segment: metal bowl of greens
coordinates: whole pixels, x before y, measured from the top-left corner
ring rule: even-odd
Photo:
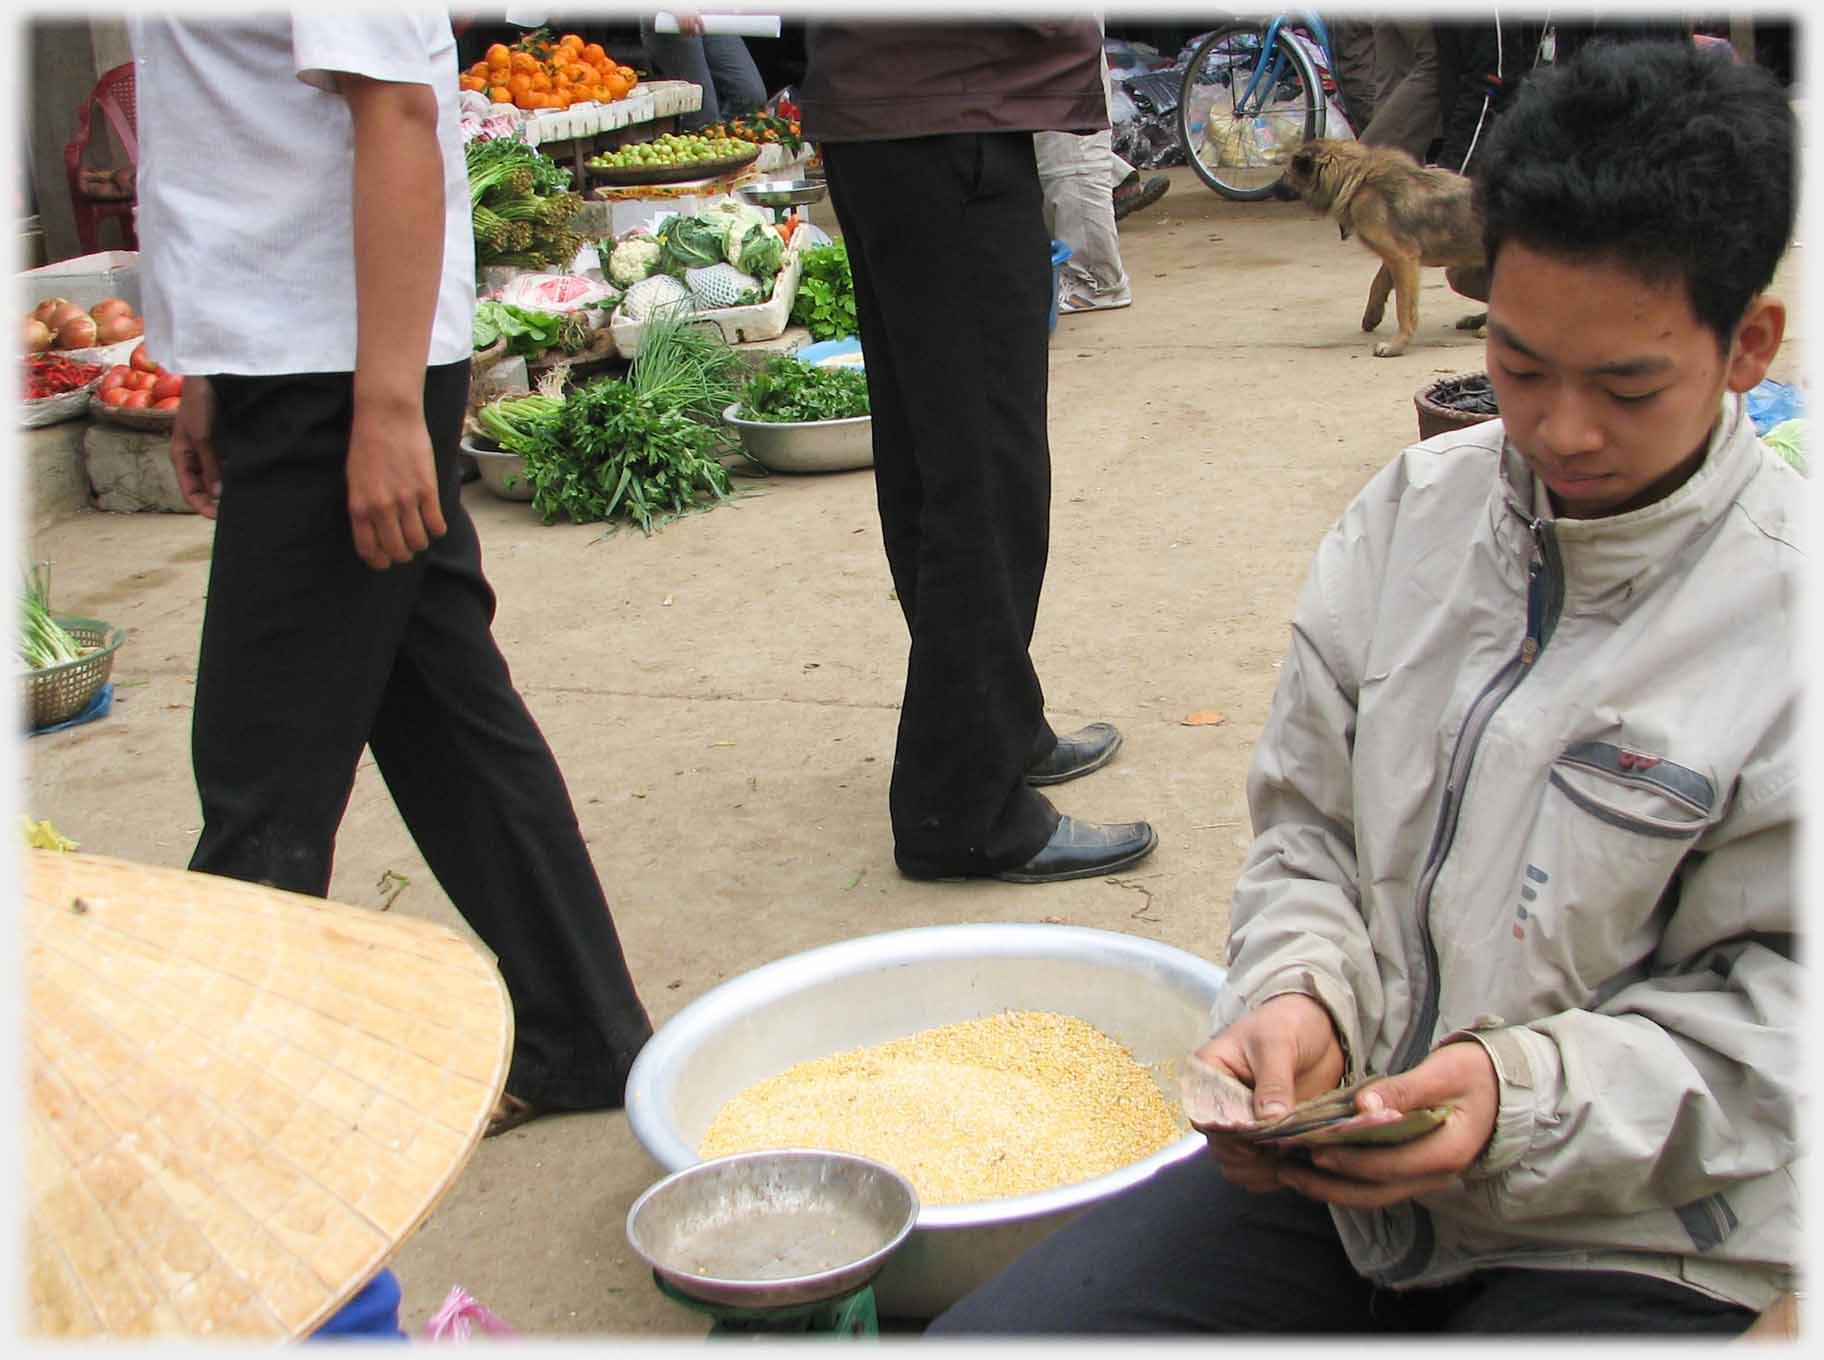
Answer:
[[[808,365],[787,354],[776,356],[741,388],[739,399],[724,411],[724,421],[736,431],[748,456],[772,472],[830,472],[870,467],[873,462],[872,430],[865,371],[850,365]]]
[[[495,495],[503,499],[526,502],[533,499],[534,490],[525,473],[525,461],[522,456],[504,451],[480,435],[465,435],[460,442],[461,451],[475,460],[485,486]]]

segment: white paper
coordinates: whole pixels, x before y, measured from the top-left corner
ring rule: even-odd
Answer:
[[[781,17],[774,15],[755,15],[701,14],[702,33],[707,36],[733,36],[763,38],[779,38],[781,30]],[[659,11],[654,18],[654,31],[661,34],[678,34],[680,30],[676,16],[668,11]]]

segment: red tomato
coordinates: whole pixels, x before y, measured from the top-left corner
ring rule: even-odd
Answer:
[[[116,364],[109,369],[104,378],[104,384],[112,384],[117,385],[123,382],[133,370],[127,364]]]
[[[109,382],[103,385],[98,392],[98,397],[105,405],[117,405],[130,389],[123,384]]]
[[[120,404],[126,409],[143,409],[149,407],[151,400],[150,391],[136,390],[127,393]]]
[[[181,402],[181,398],[178,394],[156,399],[152,403],[151,409],[158,410],[176,410]]]
[[[130,390],[150,392],[156,383],[158,375],[154,372],[144,371],[138,371],[129,375],[125,384]]]
[[[162,371],[157,377],[152,389],[155,401],[180,396],[184,380],[181,375]]]
[[[159,365],[147,355],[145,342],[141,341],[130,354],[129,364],[132,369],[143,372],[158,372]]]

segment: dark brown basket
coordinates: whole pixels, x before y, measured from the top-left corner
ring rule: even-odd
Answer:
[[[1466,429],[1497,417],[1490,415],[1466,412],[1438,403],[1432,394],[1447,384],[1462,381],[1464,376],[1481,376],[1477,375],[1459,375],[1461,376],[1436,380],[1418,391],[1414,398],[1420,439],[1426,439],[1448,432]]]

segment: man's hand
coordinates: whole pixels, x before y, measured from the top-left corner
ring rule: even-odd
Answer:
[[[347,465],[349,511],[357,555],[376,571],[406,563],[447,530],[440,508],[433,455],[421,405],[388,408],[357,401],[352,425]]]
[[[1494,1066],[1481,1045],[1470,1040],[1448,1043],[1410,1071],[1376,1082],[1357,1094],[1357,1108],[1365,1114],[1384,1109],[1400,1111],[1440,1105],[1455,1107],[1444,1126],[1407,1144],[1384,1148],[1331,1146],[1310,1149],[1310,1166],[1283,1164],[1278,1171],[1278,1182],[1308,1197],[1341,1207],[1367,1209],[1384,1207],[1450,1187],[1476,1161],[1492,1135],[1500,1101]]]
[[[216,405],[213,390],[205,378],[191,376],[184,383],[183,402],[178,406],[171,438],[170,455],[181,496],[197,514],[212,520],[216,518],[221,492],[220,463],[213,444],[213,430]]]
[[[1206,1042],[1196,1056],[1253,1088],[1255,1118],[1266,1121],[1284,1115],[1294,1103],[1336,1088],[1344,1075],[1345,1059],[1328,1011],[1321,1003],[1303,995],[1287,994],[1270,999]],[[1262,1193],[1282,1188],[1281,1172],[1286,1165],[1282,1154],[1231,1138],[1209,1134],[1210,1149],[1226,1179],[1246,1189]]]

